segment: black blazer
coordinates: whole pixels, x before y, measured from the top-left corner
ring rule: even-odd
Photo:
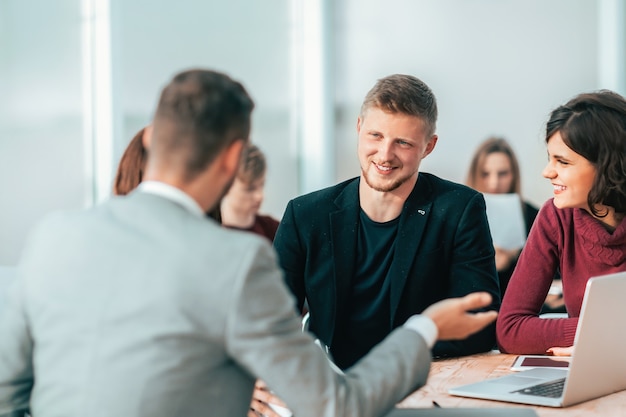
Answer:
[[[494,298],[492,309],[499,309],[500,293],[494,258],[494,250],[486,216],[484,199],[481,194],[465,186],[447,181],[426,173],[420,173],[415,188],[407,199],[400,218],[394,258],[392,266],[394,280],[391,284],[390,301],[392,329],[401,325],[412,315],[421,312],[432,303],[450,297],[462,296],[480,290],[489,292]],[[309,330],[328,346],[332,345],[337,320],[346,317],[345,307],[355,267],[359,213],[359,177],[334,186],[293,199],[288,204],[276,235],[274,243],[287,284],[297,299],[297,309],[301,312],[306,298],[310,314]],[[490,350],[495,346],[495,325],[489,327],[463,341],[438,342],[432,351],[435,356],[459,356]]]

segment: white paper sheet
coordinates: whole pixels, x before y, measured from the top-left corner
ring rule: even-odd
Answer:
[[[507,250],[517,249],[522,248],[526,240],[526,234],[522,209],[522,204],[519,195],[514,193],[506,194],[492,194],[484,193],[488,221],[491,231],[494,246]]]

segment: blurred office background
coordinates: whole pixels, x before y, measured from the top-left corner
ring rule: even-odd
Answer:
[[[355,126],[362,98],[378,78],[393,73],[410,73],[424,80],[434,90],[439,102],[438,146],[422,165],[422,170],[463,183],[471,154],[477,144],[490,135],[502,135],[512,143],[522,165],[523,197],[540,206],[552,193],[551,186],[540,174],[546,160],[542,133],[549,111],[579,92],[607,88],[626,94],[626,6],[621,0],[227,0],[0,0],[0,265],[16,264],[29,231],[46,213],[60,209],[80,209],[108,199],[117,162],[133,134],[150,121],[159,91],[178,70],[199,66],[220,70],[243,82],[256,102],[252,138],[267,154],[269,167],[263,211],[280,218],[289,198],[358,175]]]

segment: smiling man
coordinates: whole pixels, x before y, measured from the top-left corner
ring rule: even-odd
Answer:
[[[309,329],[328,347],[335,363],[343,369],[349,368],[387,335],[413,314],[418,313],[434,302],[450,297],[462,296],[474,291],[488,291],[494,299],[491,309],[499,308],[499,291],[492,244],[482,195],[468,188],[419,171],[421,161],[433,151],[438,139],[436,133],[437,106],[435,96],[427,85],[413,76],[396,74],[380,79],[365,97],[357,123],[360,176],[329,188],[296,198],[288,204],[274,242],[288,285],[296,297],[299,312],[307,302],[310,315]],[[440,341],[433,348],[433,355],[446,356],[466,355],[491,349],[496,341],[492,326],[463,341]]]

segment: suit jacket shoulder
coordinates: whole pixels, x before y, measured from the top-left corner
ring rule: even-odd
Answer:
[[[306,214],[319,215],[319,208],[331,205],[343,209],[345,204],[352,206],[356,204],[358,207],[358,198],[359,176],[329,187],[319,190],[294,198],[290,203],[298,213]]]
[[[447,201],[460,203],[464,203],[480,194],[479,192],[467,186],[444,179],[429,173],[420,172],[416,186],[408,199],[419,199],[443,202]]]

